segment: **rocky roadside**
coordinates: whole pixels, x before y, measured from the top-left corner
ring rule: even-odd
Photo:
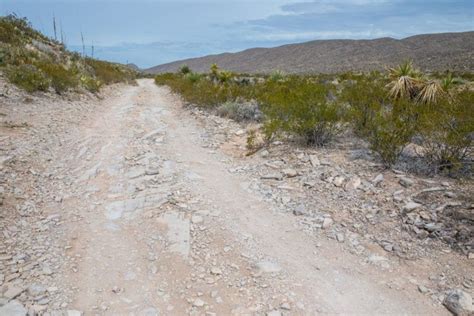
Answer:
[[[66,260],[64,255],[67,248],[64,227],[65,213],[73,211],[65,209],[62,201],[71,193],[68,189],[73,179],[64,176],[68,166],[55,164],[57,158],[66,154],[62,150],[65,146],[64,142],[79,124],[95,111],[97,96],[73,94],[62,96],[51,94],[41,94],[29,95],[0,80],[1,93],[0,100],[0,210],[0,315],[41,315],[48,310],[63,310],[65,315],[79,315],[77,311],[68,309],[68,301],[56,276],[63,267]],[[111,94],[111,88],[104,95]]]
[[[455,314],[461,315],[472,308],[472,296],[474,292],[474,222],[473,185],[471,180],[458,180],[439,176],[430,178],[395,169],[385,170],[371,154],[366,145],[356,140],[340,140],[337,144],[327,148],[307,148],[277,141],[247,158],[246,134],[256,126],[240,124],[187,105],[186,109],[197,119],[212,137],[203,137],[208,147],[214,150],[222,150],[234,158],[235,166],[228,171],[249,178],[249,189],[260,193],[264,198],[276,204],[278,212],[291,213],[298,218],[301,229],[311,235],[337,240],[350,252],[358,255],[361,261],[378,269],[389,271],[404,269],[412,272],[411,286],[432,299],[435,304],[442,304]],[[453,297],[456,301],[457,307],[453,307]],[[402,286],[398,284],[391,284],[395,288]]]

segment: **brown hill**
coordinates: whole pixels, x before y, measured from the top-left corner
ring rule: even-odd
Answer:
[[[382,70],[387,66],[398,64],[404,60],[409,59],[413,60],[418,67],[425,71],[441,71],[445,70],[466,71],[474,71],[474,31],[469,32],[418,35],[399,40],[391,38],[384,38],[369,40],[319,40],[298,44],[293,44],[272,48],[258,48],[250,49],[236,53],[227,53],[183,60],[161,65],[147,69],[146,72],[153,73],[175,72],[181,65],[186,64],[196,72],[207,72],[211,64],[215,63],[224,69],[244,73],[268,73],[278,69],[287,73],[332,73],[350,71],[359,71]]]

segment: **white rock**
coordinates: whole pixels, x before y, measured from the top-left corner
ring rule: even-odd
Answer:
[[[343,178],[345,177],[340,176],[336,176],[333,181],[332,183],[337,187],[341,187],[343,184],[345,179]]]
[[[309,157],[311,165],[314,167],[318,166],[320,165],[320,161],[316,155],[310,155]]]
[[[292,169],[285,169],[281,172],[283,172],[283,174],[289,178],[296,177],[298,174],[296,170]]]
[[[276,263],[271,261],[259,261],[261,262],[257,263],[257,266],[262,272],[267,273],[275,273],[281,271],[281,267]]]
[[[412,179],[404,177],[400,178],[399,182],[402,186],[407,188],[412,186],[414,183],[414,181]]]
[[[403,206],[403,211],[408,212],[410,212],[422,206],[423,205],[415,202],[410,201],[412,202],[409,202]]]
[[[359,177],[355,176],[346,183],[344,187],[346,191],[356,190],[361,184],[361,179]]]
[[[81,316],[84,314],[80,311],[76,310],[67,310],[67,313],[66,311],[67,316]]]
[[[6,298],[10,300],[14,299],[15,298],[21,294],[24,290],[24,289],[19,287],[13,286],[9,286],[7,290],[3,295]]]
[[[147,316],[159,316],[159,312],[156,308],[152,307],[148,307],[140,312],[140,315]]]
[[[466,316],[473,315],[474,311],[473,303],[472,298],[469,294],[459,289],[454,289],[449,292],[443,302],[444,306],[449,310],[455,315],[460,316]]]
[[[222,274],[222,270],[216,267],[212,267],[210,271],[212,273],[210,274],[216,275],[220,275]]]
[[[383,183],[384,178],[383,174],[379,174],[372,180],[372,184],[375,186],[378,186],[382,181]]]
[[[15,300],[13,300],[1,307],[0,308],[0,315],[11,316],[26,316],[28,311],[21,303]]]
[[[263,175],[262,174],[261,179],[268,180],[281,180],[283,179],[283,175],[279,173],[275,173],[273,174],[269,174]]]
[[[324,229],[329,228],[333,223],[333,222],[332,218],[328,217],[327,217],[323,219],[322,228]]]
[[[199,299],[195,299],[193,303],[193,306],[196,307],[203,307],[206,303],[202,300],[198,298]]]
[[[345,239],[344,234],[340,233],[339,233],[336,235],[337,241],[341,242],[344,242]]]
[[[198,224],[203,222],[203,217],[198,215],[193,215],[191,219],[191,222],[194,224]]]
[[[291,310],[291,307],[289,303],[285,302],[286,303],[282,303],[280,306],[281,309],[286,310]]]

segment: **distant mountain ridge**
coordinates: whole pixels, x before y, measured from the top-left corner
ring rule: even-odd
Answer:
[[[474,72],[474,31],[468,32],[429,34],[417,35],[402,39],[383,38],[368,40],[317,40],[303,43],[286,45],[273,48],[254,48],[235,53],[227,53],[183,60],[156,66],[145,70],[145,72],[154,74],[168,72],[175,72],[184,64],[188,65],[194,72],[207,72],[214,62],[224,69],[242,73],[268,73],[278,69],[287,73],[333,73],[351,71],[361,71],[382,70],[386,67],[398,64],[407,59],[413,60],[416,66],[425,71],[443,71],[448,70],[466,72]]]

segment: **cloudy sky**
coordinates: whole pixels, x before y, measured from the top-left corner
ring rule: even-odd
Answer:
[[[0,13],[4,15],[12,12],[28,18],[36,28],[49,35],[53,34],[53,14],[63,30],[68,48],[81,50],[81,31],[90,52],[90,46],[94,44],[96,57],[119,62],[133,62],[143,68],[180,59],[228,51],[233,52],[252,47],[269,47],[283,44],[320,39],[348,38],[352,39],[386,37],[401,38],[422,33],[454,32],[474,30],[474,0],[306,0],[106,0],[0,0]]]

